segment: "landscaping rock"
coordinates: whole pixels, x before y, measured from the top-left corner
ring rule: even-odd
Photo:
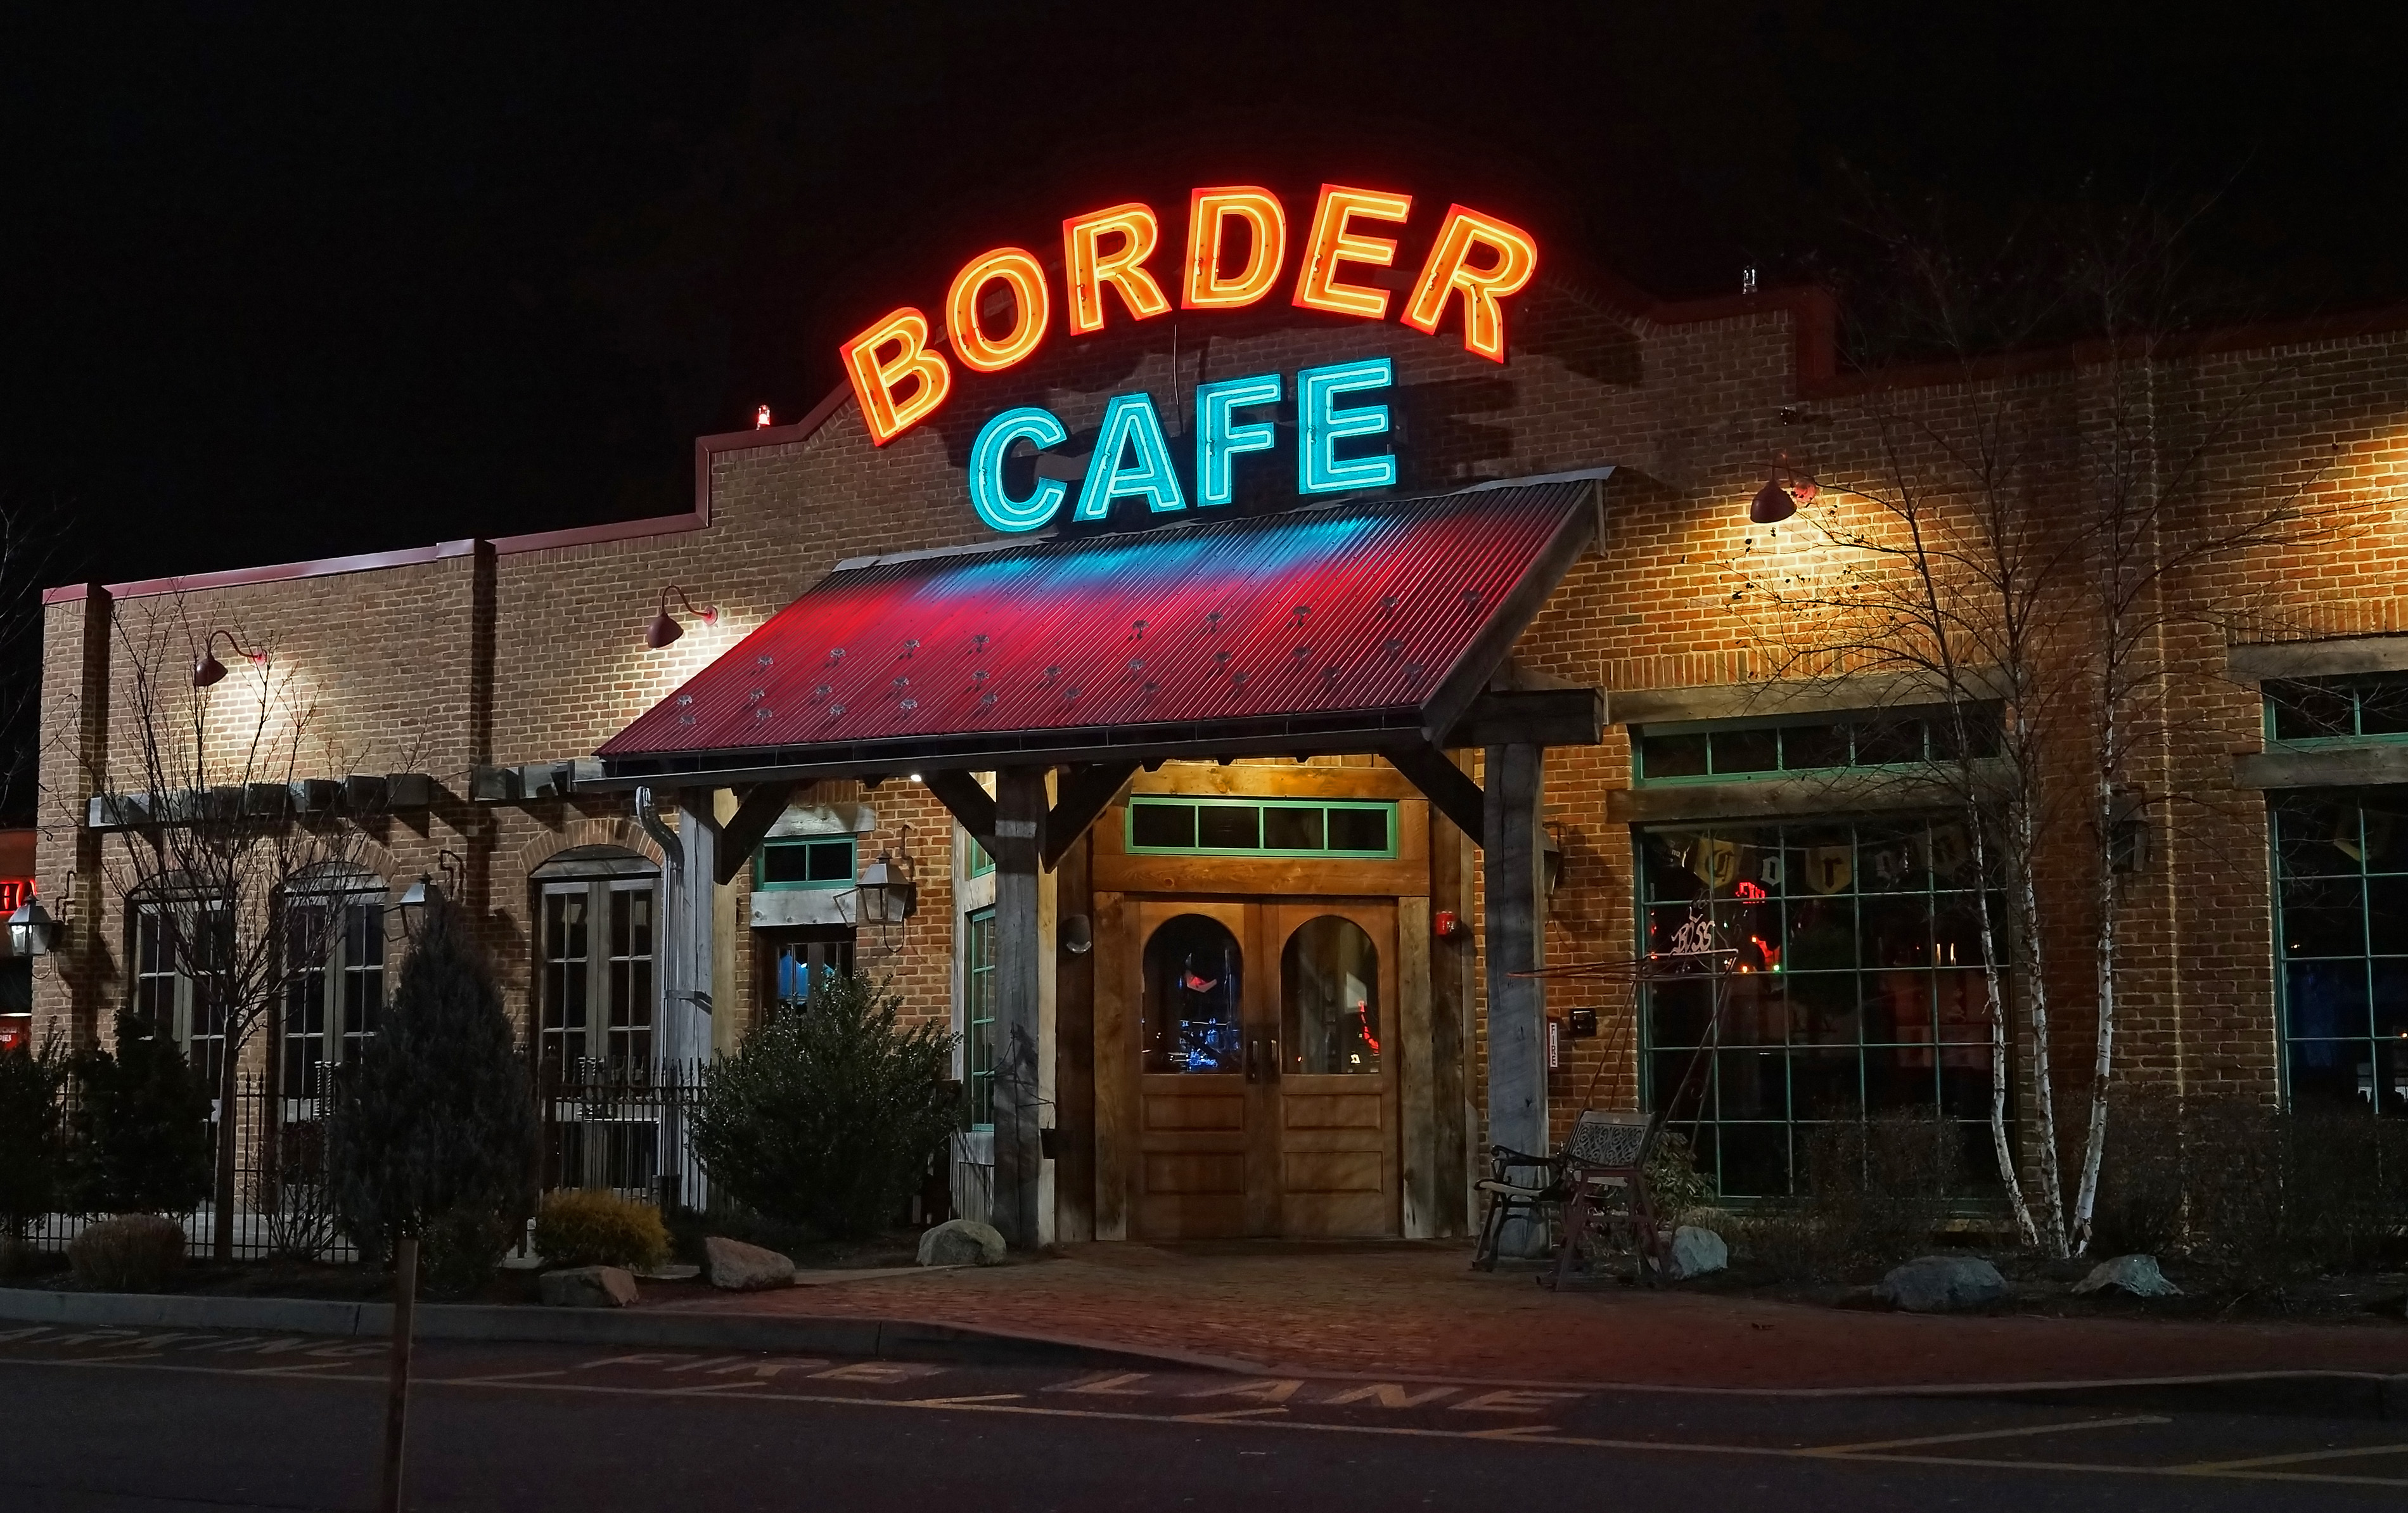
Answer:
[[[1877,1299],[1904,1311],[1926,1313],[1948,1312],[1984,1306],[2003,1300],[2012,1290],[1993,1263],[1980,1258],[1930,1256],[1914,1260],[1891,1270],[1874,1290]]]
[[[628,1271],[619,1267],[593,1266],[546,1272],[538,1279],[540,1302],[547,1306],[580,1307],[623,1307],[636,1304],[638,1296],[636,1282]]]
[[[2152,1298],[2180,1295],[2180,1289],[2165,1277],[2156,1259],[2151,1255],[2137,1254],[2114,1258],[2096,1266],[2084,1280],[2074,1285],[2072,1291],[2079,1294],[2095,1293],[2111,1288],[2119,1289],[2136,1297]]]
[[[999,1232],[987,1224],[957,1218],[926,1230],[920,1240],[917,1257],[920,1266],[996,1264],[1005,1260],[1006,1244]]]
[[[1728,1262],[1727,1247],[1723,1238],[1713,1230],[1684,1224],[1675,1230],[1670,1251],[1669,1275],[1674,1279],[1686,1279],[1724,1270]]]
[[[756,1290],[792,1286],[796,1270],[792,1260],[781,1253],[722,1237],[707,1237],[704,1245],[708,1280],[713,1287],[730,1290]]]

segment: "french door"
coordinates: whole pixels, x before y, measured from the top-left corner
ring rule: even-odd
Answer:
[[[1136,1232],[1153,1239],[1274,1235],[1371,1236],[1398,1233],[1396,909],[1385,901],[1298,899],[1271,901],[1148,899],[1132,901],[1129,960],[1138,980],[1121,985],[1124,1009],[1137,1016],[1139,1116],[1134,1166]]]

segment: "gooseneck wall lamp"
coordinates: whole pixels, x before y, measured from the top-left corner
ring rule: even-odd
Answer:
[[[1791,466],[1786,453],[1778,454],[1766,483],[1751,499],[1749,517],[1752,524],[1768,526],[1777,524],[1793,516],[1800,500],[1812,500],[1818,490],[1811,479],[1801,478]],[[1785,486],[1782,481],[1784,473],[1789,476]]]
[[[223,637],[234,651],[256,665],[264,665],[269,660],[265,652],[245,648],[233,631],[217,628],[204,642],[202,653],[192,670],[192,684],[194,688],[206,688],[222,680],[227,672],[226,666],[214,656],[214,644],[219,638]]]
[[[668,596],[675,594],[687,612],[707,625],[716,625],[718,612],[714,606],[695,607],[681,587],[671,584],[661,590],[656,612],[647,630],[645,640],[650,648],[657,650],[667,646],[683,635],[682,627],[666,609]]]

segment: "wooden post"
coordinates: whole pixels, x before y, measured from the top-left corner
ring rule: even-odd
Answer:
[[[395,1292],[389,1357],[388,1397],[385,1421],[380,1505],[383,1513],[399,1513],[402,1507],[404,1443],[412,1335],[414,1328],[414,1300],[419,1242],[415,1236],[404,1235],[395,1242]]]
[[[1484,799],[1487,970],[1489,1128],[1491,1142],[1537,1155],[1549,1151],[1544,996],[1541,980],[1512,975],[1543,965],[1543,920],[1540,840],[1543,748],[1526,743],[1486,748]],[[1517,1218],[1508,1224],[1500,1243],[1504,1254],[1531,1255],[1544,1251],[1545,1229]]]
[[[1041,1168],[1038,1055],[1040,991],[1039,866],[1048,800],[1044,768],[1005,768],[996,772],[996,1016],[994,1133],[995,1182],[990,1220],[1010,1246],[1030,1250],[1039,1242],[1039,1203]]]

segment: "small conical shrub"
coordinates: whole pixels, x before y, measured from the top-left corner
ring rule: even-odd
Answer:
[[[64,1187],[65,1145],[61,1096],[66,1074],[65,1059],[48,1043],[38,1053],[24,1046],[0,1052],[0,1271],[6,1271],[12,1245],[33,1220],[57,1207]]]
[[[428,1291],[438,1294],[472,1291],[506,1250],[510,1235],[533,1207],[538,1127],[526,1071],[515,1052],[513,1031],[486,958],[451,907],[437,903],[401,969],[394,996],[382,1026],[338,1084],[328,1160],[333,1200],[345,1230],[366,1256],[387,1257],[394,1238],[408,1232],[427,1241]]]
[[[72,1064],[79,1093],[72,1122],[75,1184],[81,1206],[88,1211],[116,1213],[175,1213],[190,1210],[211,1195],[214,1174],[210,1092],[166,1031],[148,1019],[122,1010],[115,1019],[115,1050],[94,1048],[78,1054]]]

